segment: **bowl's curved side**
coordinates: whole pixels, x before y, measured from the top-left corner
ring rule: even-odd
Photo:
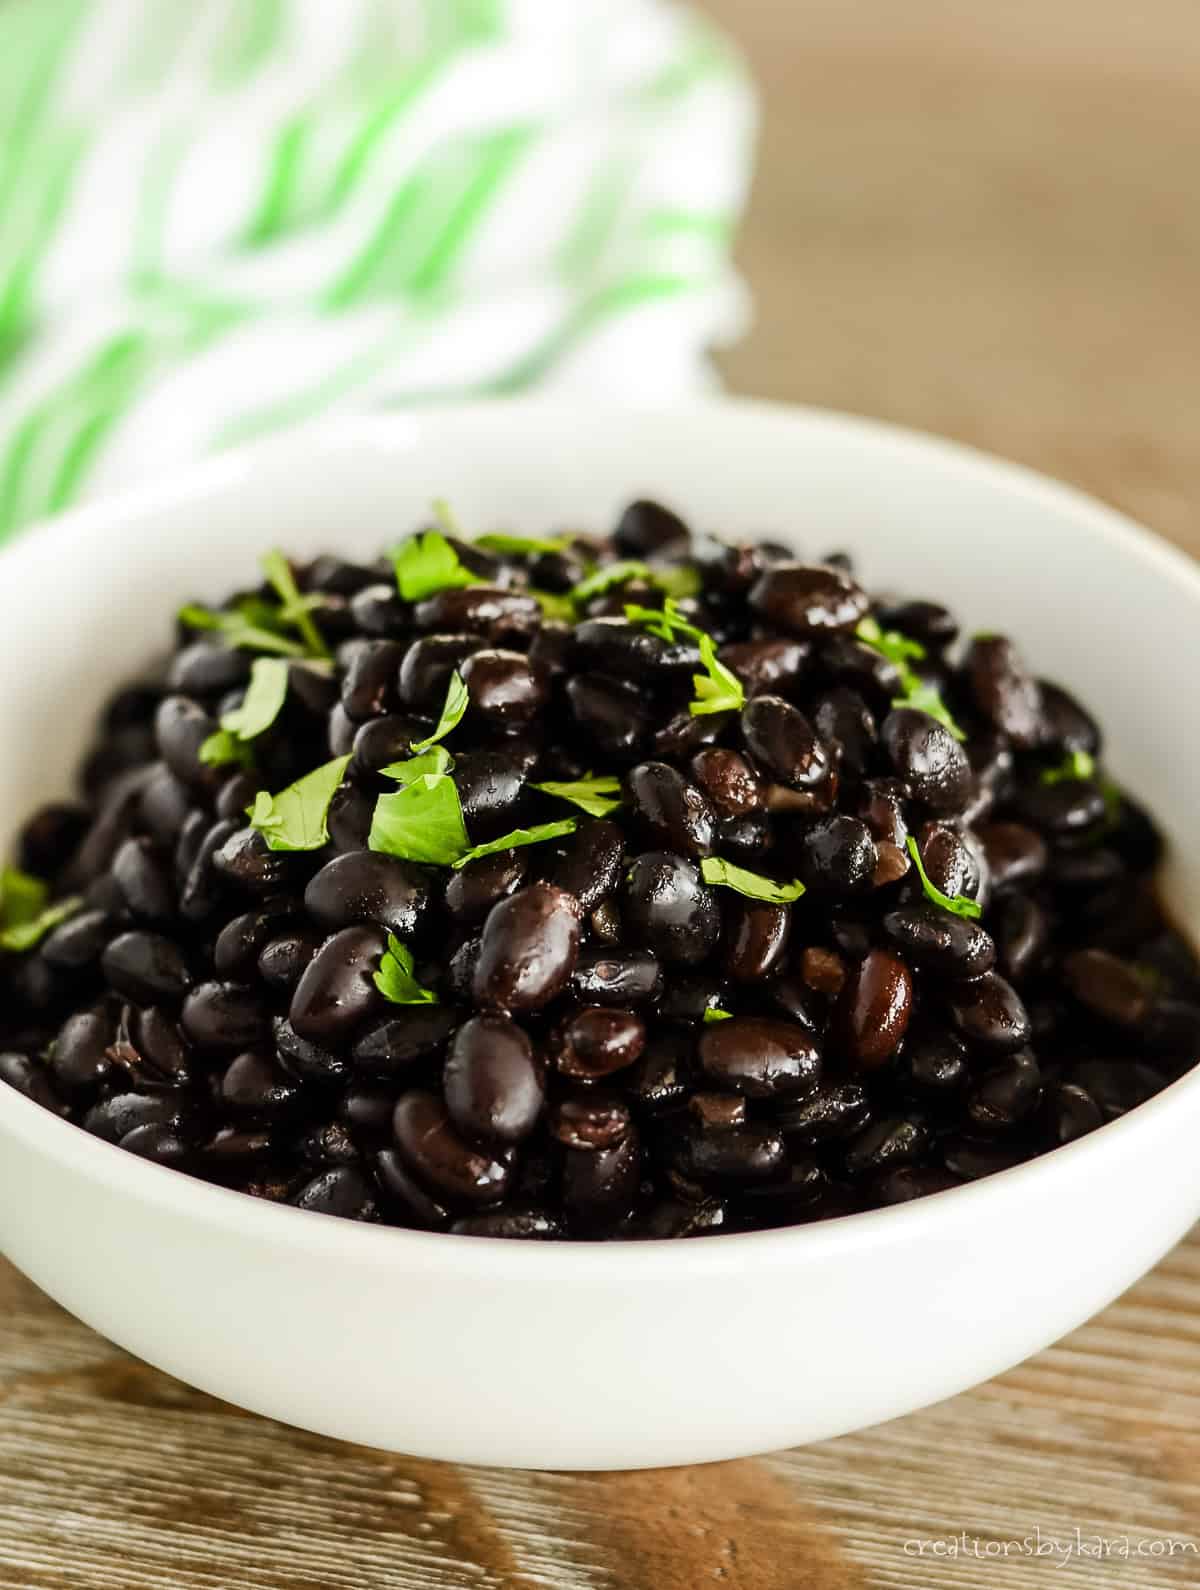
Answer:
[[[1200,1115],[1200,1073],[1115,1127],[1033,1165],[912,1207],[796,1231],[671,1245],[547,1250],[356,1228],[222,1194],[98,1144],[0,1089],[0,1245],[18,1265],[80,1317],[150,1361],[244,1406],[327,1433],[443,1458],[552,1467],[635,1466],[719,1458],[839,1433],[935,1400],[1015,1362],[1088,1316],[1149,1266],[1196,1218],[1200,1196],[1174,1167],[1186,1164]],[[1200,920],[1200,853],[1185,847],[1200,783],[1200,737],[1178,735],[1200,612],[1200,577],[1176,556],[1077,495],[961,450],[854,420],[737,404],[664,414],[569,410],[543,403],[359,422],[213,467],[195,483],[84,511],[0,555],[0,677],[22,683],[0,695],[0,828],[64,785],[85,725],[110,685],[151,655],[177,601],[216,596],[251,569],[257,549],[279,542],[303,555],[339,539],[349,554],[376,548],[420,517],[430,497],[450,494],[468,525],[602,524],[630,494],[661,493],[706,528],[791,537],[817,554],[841,544],[861,556],[871,583],[944,596],[973,623],[1011,630],[1046,669],[1102,706],[1116,772],[1149,795],[1176,844],[1171,897],[1187,923]]]

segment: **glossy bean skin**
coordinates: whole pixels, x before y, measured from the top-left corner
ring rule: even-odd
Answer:
[[[829,773],[831,764],[828,749],[818,737],[810,722],[799,709],[779,696],[764,695],[753,698],[742,713],[741,726],[746,745],[756,761],[784,785],[803,790],[819,785]]]
[[[778,1096],[793,1097],[813,1092],[820,1078],[820,1054],[810,1035],[797,1024],[768,1018],[735,1017],[704,1028],[698,1044],[699,1063],[706,1076],[722,1087],[757,1099]]]
[[[1015,745],[1023,749],[1036,748],[1043,736],[1041,689],[1036,680],[1025,670],[1010,640],[1001,636],[977,636],[971,643],[964,661],[964,669],[976,707],[985,718]]]
[[[159,934],[136,930],[119,935],[109,943],[103,954],[102,967],[106,980],[115,991],[144,1004],[163,1002],[170,1004],[182,1000],[191,985],[191,976],[182,951],[174,941]]]
[[[587,1082],[606,1077],[631,1065],[639,1058],[645,1046],[646,1032],[643,1020],[632,1011],[591,1005],[579,1010],[565,1022],[553,1041],[554,1064],[562,1074],[578,1081]]]
[[[740,817],[761,807],[764,797],[763,783],[756,770],[745,756],[735,751],[714,747],[700,750],[691,759],[691,771],[697,785],[707,798],[715,812],[724,817]]]
[[[581,950],[570,980],[570,990],[582,1003],[637,1007],[655,1000],[663,988],[663,970],[660,961],[646,951],[626,951],[590,946]]]
[[[880,733],[881,742],[897,774],[910,788],[914,797],[936,812],[959,812],[966,804],[971,792],[971,768],[965,752],[948,730],[925,713],[906,707],[893,709],[882,722]]]
[[[1067,989],[1083,1008],[1100,1020],[1119,1028],[1136,1031],[1146,1020],[1150,1007],[1149,991],[1134,969],[1105,950],[1090,949],[1073,952],[1062,962],[1062,978]]]
[[[641,1159],[640,1138],[632,1128],[612,1148],[563,1150],[562,1197],[569,1222],[580,1231],[595,1234],[611,1228],[631,1212],[637,1191]]]
[[[1041,1097],[1041,1073],[1035,1056],[1028,1050],[1020,1050],[995,1062],[974,1081],[967,1102],[968,1119],[980,1130],[1007,1130],[1017,1125],[1034,1111]]]
[[[852,967],[839,997],[834,1019],[835,1029],[841,1048],[854,1068],[865,1073],[875,1070],[887,1063],[898,1047],[906,1031],[913,1004],[913,986],[912,975],[905,961],[890,951],[875,948]]]
[[[305,970],[290,1002],[289,1020],[298,1036],[318,1044],[339,1045],[364,1025],[381,1000],[373,980],[386,946],[386,933],[373,926],[361,925],[344,928],[326,941]]]
[[[435,713],[440,710],[451,675],[455,670],[460,668],[478,647],[477,637],[469,634],[442,634],[424,637],[413,642],[405,651],[398,677],[399,700],[408,708]]]
[[[494,906],[485,920],[479,956],[472,978],[473,996],[481,1006],[513,1011],[536,1009],[552,1000],[566,986],[578,956],[580,937],[580,911],[575,897],[550,884],[533,884]]]
[[[202,1049],[234,1051],[251,1047],[270,1036],[270,1012],[254,987],[228,982],[208,982],[199,985],[190,992],[184,1002],[181,1017],[183,1028],[189,1039]]]
[[[630,1109],[617,1094],[592,1091],[586,1094],[574,1095],[558,1102],[552,1110],[550,1128],[555,1139],[565,1147],[586,1150],[608,1149],[614,1147],[629,1131],[633,1124]]]
[[[567,696],[577,729],[594,742],[599,751],[617,760],[629,760],[646,741],[650,719],[640,692],[632,683],[602,675],[575,676],[568,681]]]
[[[155,720],[155,734],[159,752],[168,769],[187,786],[203,790],[215,788],[221,776],[218,770],[205,764],[200,757],[201,746],[218,730],[218,722],[197,703],[182,695],[166,696],[157,709]]]
[[[868,886],[875,872],[878,856],[876,845],[865,822],[845,814],[838,815],[816,823],[804,833],[798,856],[800,876],[807,888],[835,895],[850,895]]]
[[[404,1094],[397,1103],[393,1118],[394,1145],[408,1169],[430,1187],[433,1193],[463,1204],[485,1204],[497,1202],[505,1195],[511,1178],[511,1160],[474,1147],[457,1132],[443,1105],[430,1093],[414,1090]]]
[[[971,979],[991,970],[996,961],[996,946],[989,934],[976,922],[932,905],[919,905],[891,912],[883,918],[882,927],[890,942],[904,954],[909,963],[926,968],[940,976],[956,979]]]
[[[1023,1048],[1031,1035],[1030,1017],[1015,990],[998,973],[990,972],[972,982],[954,986],[949,997],[949,1010],[956,1029],[969,1043],[1000,1052],[1014,1051]]]
[[[788,633],[804,638],[822,632],[852,630],[868,611],[869,600],[865,592],[845,573],[827,566],[781,563],[767,569],[751,589],[748,599],[751,607],[763,617]]]
[[[620,880],[625,841],[622,831],[616,824],[605,819],[583,819],[574,833],[553,846],[546,874],[548,883],[575,897],[582,911],[590,911],[617,889]]]
[[[486,856],[453,873],[445,888],[444,904],[457,922],[466,925],[482,921],[495,903],[514,894],[524,881],[529,866],[525,852],[519,849]]]
[[[459,1027],[450,1046],[444,1071],[444,1093],[447,1112],[455,1127],[472,1139],[505,1144],[517,1144],[534,1130],[542,1111],[544,1096],[542,1077],[528,1035],[506,1015],[476,1016]]]
[[[791,914],[787,906],[757,901],[739,900],[732,911],[732,921],[727,924],[724,937],[723,962],[725,972],[734,983],[751,984],[766,981],[782,965],[790,939]]]
[[[663,762],[645,762],[633,768],[626,779],[632,813],[645,828],[651,842],[678,853],[699,858],[712,853],[716,815],[706,796],[672,767]]]
[[[364,849],[340,855],[316,872],[305,889],[304,908],[320,929],[330,933],[357,923],[377,923],[407,940],[416,935],[431,904],[432,878],[428,869],[390,855]]]
[[[544,706],[547,695],[547,683],[544,675],[522,653],[497,649],[485,649],[476,652],[463,663],[461,673],[470,697],[471,710],[500,727],[520,726],[531,722]]]
[[[292,1200],[297,1208],[332,1216],[363,1221],[373,1221],[377,1215],[374,1193],[368,1180],[357,1168],[350,1166],[339,1166],[322,1172],[305,1185]]]
[[[634,942],[661,961],[677,965],[692,965],[706,958],[715,947],[721,932],[720,906],[711,887],[703,882],[698,867],[686,858],[666,851],[650,851],[635,858],[625,885],[623,913]]]
[[[679,1167],[685,1176],[702,1184],[723,1187],[769,1181],[777,1177],[785,1165],[787,1153],[783,1138],[777,1130],[764,1125],[746,1124],[715,1132],[691,1130],[681,1136],[677,1151]]]
[[[441,590],[415,606],[414,619],[417,627],[424,631],[460,633],[476,632],[495,640],[525,636],[537,629],[540,617],[540,609],[535,597],[498,587],[473,586]]]
[[[112,1066],[106,1052],[115,1037],[115,1023],[110,1012],[100,1009],[77,1012],[66,1020],[55,1039],[49,1062],[51,1072],[58,1087],[70,1094],[93,1092],[103,1084],[111,1072]]]

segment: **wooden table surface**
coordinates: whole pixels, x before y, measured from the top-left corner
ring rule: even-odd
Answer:
[[[242,1414],[131,1360],[0,1266],[0,1585],[65,1590],[343,1590],[697,1590],[713,1584],[744,1590],[973,1590],[979,1586],[1200,1586],[1200,1555],[1166,1555],[1166,1542],[1200,1535],[1200,1240],[1192,1238],[1099,1319],[1018,1369],[948,1403],[872,1431],[763,1459],[689,1470],[592,1476],[469,1470],[347,1447]],[[764,87],[767,111],[760,178],[741,253],[758,298],[758,326],[724,364],[735,388],[873,413],[958,436],[1080,483],[1200,553],[1200,20],[1194,0],[1009,0],[1003,8],[947,0],[711,0],[710,8],[744,40]],[[1036,1531],[1096,1551],[1095,1536],[1149,1542],[1142,1555],[1021,1555],[1013,1545]]]

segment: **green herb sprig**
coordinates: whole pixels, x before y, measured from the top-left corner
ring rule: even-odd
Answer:
[[[621,805],[621,780],[614,776],[596,776],[590,773],[582,779],[573,781],[552,781],[534,783],[531,787],[549,795],[569,801],[594,817],[604,817]]]
[[[387,949],[373,978],[375,985],[383,996],[392,1003],[402,1005],[435,1004],[439,1002],[437,993],[421,984],[414,975],[414,960],[411,950],[389,932]]]
[[[341,784],[351,757],[347,755],[330,761],[273,795],[260,790],[253,804],[247,810],[251,826],[264,835],[269,848],[274,851],[311,851],[321,848],[328,840],[327,816],[330,803]]]
[[[893,630],[883,630],[874,618],[866,617],[858,625],[855,632],[858,639],[893,664],[899,673],[902,695],[892,700],[892,707],[906,707],[921,711],[934,718],[960,742],[967,737],[949,711],[936,687],[917,674],[909,665],[909,660],[923,660],[927,654],[922,644]]]
[[[1039,779],[1043,784],[1051,786],[1064,782],[1073,781],[1087,782],[1095,778],[1097,770],[1095,758],[1088,752],[1077,749],[1068,753],[1062,763],[1042,771]]]
[[[578,828],[578,818],[568,818],[527,828],[517,829],[497,838],[469,848],[452,863],[455,870],[459,870],[471,862],[486,856],[512,849],[549,841],[572,833]]]
[[[442,740],[459,724],[469,705],[469,692],[460,672],[456,668],[450,678],[444,703],[435,729],[429,736],[419,741],[411,742],[410,749],[418,756]]]
[[[982,909],[978,902],[963,896],[950,897],[946,895],[933,884],[925,870],[915,838],[910,835],[907,840],[907,848],[916,867],[925,894],[935,905],[964,919],[976,920],[982,916]]]
[[[784,884],[729,862],[720,857],[707,857],[701,861],[701,875],[707,883],[732,889],[746,897],[773,903],[790,903],[800,898],[805,892],[805,886],[798,879]]]

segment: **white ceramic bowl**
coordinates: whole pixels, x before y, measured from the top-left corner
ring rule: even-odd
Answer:
[[[1200,1214],[1194,1155],[1200,1118],[1200,1070],[1116,1124],[1034,1163],[912,1205],[800,1229],[674,1243],[528,1246],[357,1226],[215,1189],[107,1146],[0,1087],[0,1237],[10,1258],[73,1313],[141,1357],[229,1401],[317,1431],[424,1456],[519,1466],[598,1468],[674,1464],[731,1457],[839,1434],[922,1406],[1005,1369],[1088,1318],[1155,1262]],[[438,495],[471,527],[604,526],[631,496],[652,492],[718,533],[768,533],[816,554],[849,547],[869,584],[944,598],[967,624],[1013,633],[1039,666],[1092,702],[1110,733],[1110,765],[1152,804],[1175,846],[1167,888],[1180,920],[1194,928],[1200,911],[1200,737],[1194,732],[1200,575],[1179,555],[1081,495],[956,447],[850,418],[731,402],[665,414],[533,404],[462,408],[349,424],[216,465],[175,488],[73,515],[0,555],[0,819],[8,831],[38,802],[65,789],[90,718],[108,689],[161,646],[180,600],[224,595],[267,546],[364,554],[414,525]]]

